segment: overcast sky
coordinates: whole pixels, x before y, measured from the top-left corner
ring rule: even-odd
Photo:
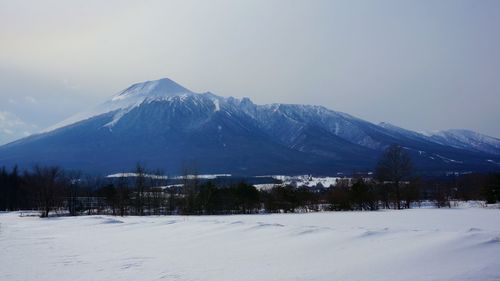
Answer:
[[[249,97],[257,104],[277,102],[315,104],[351,114],[375,123],[384,121],[417,131],[464,127],[500,138],[500,1],[475,0],[405,1],[308,1],[232,1],[40,1],[0,1],[0,144],[40,130],[104,100],[132,83],[167,77],[194,91],[210,91],[222,96]]]

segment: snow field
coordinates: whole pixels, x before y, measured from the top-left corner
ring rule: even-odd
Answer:
[[[465,208],[461,209],[415,209],[399,211],[359,212],[334,212],[299,214],[212,216],[115,217],[101,216],[52,218],[20,217],[18,213],[0,213],[0,280],[232,280],[486,280],[500,280],[500,209]]]

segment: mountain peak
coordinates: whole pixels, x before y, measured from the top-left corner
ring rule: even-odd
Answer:
[[[51,131],[101,114],[117,110],[129,110],[139,105],[146,100],[166,99],[166,98],[184,95],[193,95],[195,93],[182,86],[169,78],[161,78],[163,79],[142,82],[133,84],[124,90],[115,95],[105,102],[94,107],[81,112],[55,125],[45,129],[43,132]]]
[[[163,78],[158,80],[148,81],[134,84],[121,92],[111,100],[121,100],[126,98],[135,97],[141,97],[145,98],[150,97],[156,98],[174,96],[182,94],[192,94],[193,92],[184,87],[172,80],[168,78]]]

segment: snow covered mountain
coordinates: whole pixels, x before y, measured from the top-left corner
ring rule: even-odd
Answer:
[[[500,139],[481,134],[470,130],[460,129],[453,129],[440,131],[420,133],[404,129],[388,123],[380,123],[379,126],[392,131],[397,134],[400,134],[412,139],[423,141],[431,141],[443,145],[471,151],[475,152],[479,152],[496,155],[500,155]]]
[[[77,122],[83,120],[109,112],[117,111],[115,115],[117,119],[125,114],[125,113],[147,101],[166,99],[177,96],[182,96],[192,95],[196,94],[173,81],[167,78],[163,78],[163,79],[134,84],[122,91],[112,97],[107,101],[95,107],[79,113],[45,130],[46,132],[69,125]]]
[[[422,171],[459,171],[499,169],[500,155],[495,153],[495,139],[486,137],[469,136],[468,144],[474,143],[475,149],[463,146],[466,141],[458,137],[448,137],[446,142],[435,136],[426,136],[388,124],[376,125],[350,115],[318,106],[281,104],[257,105],[247,98],[220,97],[209,92],[195,93],[169,79],[162,79],[132,85],[97,107],[78,114],[38,135],[28,137],[0,147],[0,165],[19,165],[28,167],[38,163],[60,165],[65,167],[94,172],[117,172],[128,171],[139,161],[144,163],[150,168],[159,168],[171,173],[179,173],[184,167],[205,173],[262,174],[330,174],[372,170],[382,150],[390,144],[397,143],[405,147],[413,156],[416,166]],[[479,144],[481,140],[485,140],[484,145]]]
[[[451,129],[447,130],[429,133],[429,137],[439,143],[459,148],[488,153],[500,155],[500,139],[481,134],[473,131],[461,129]]]

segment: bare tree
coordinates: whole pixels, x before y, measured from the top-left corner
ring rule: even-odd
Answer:
[[[182,192],[184,197],[183,200],[183,210],[184,214],[194,214],[198,211],[197,209],[196,202],[197,192],[198,194],[199,181],[198,176],[194,169],[190,169],[184,166],[182,174]]]
[[[150,186],[148,194],[148,206],[150,214],[159,215],[164,206],[164,191],[163,189],[166,184],[166,177],[162,171],[156,170],[149,178]]]
[[[37,199],[39,208],[41,212],[41,217],[48,217],[51,210],[60,204],[60,198],[62,193],[61,186],[59,181],[62,175],[62,171],[57,167],[46,167],[36,166],[34,170],[31,178],[33,186],[37,188]]]
[[[77,214],[76,201],[78,196],[78,192],[80,188],[81,176],[82,178],[81,172],[77,171],[73,171],[73,172],[68,173],[67,178],[68,176],[69,184],[67,188],[67,195],[66,197],[68,209],[71,216],[76,216]]]
[[[117,206],[119,213],[119,215],[123,217],[126,214],[128,205],[129,205],[129,190],[126,177],[122,175],[122,176],[118,178],[116,182],[117,190]]]
[[[402,181],[409,178],[412,172],[412,166],[411,159],[408,153],[399,145],[394,144],[390,146],[385,150],[380,159],[377,165],[376,170],[376,175],[378,179],[382,182],[387,182],[387,181],[395,187],[397,209],[401,209],[401,198],[400,185]]]
[[[139,162],[136,166],[135,174],[136,178],[135,186],[136,190],[135,198],[136,202],[136,211],[138,215],[143,216],[144,214],[144,198],[146,183],[146,176],[145,169]]]

